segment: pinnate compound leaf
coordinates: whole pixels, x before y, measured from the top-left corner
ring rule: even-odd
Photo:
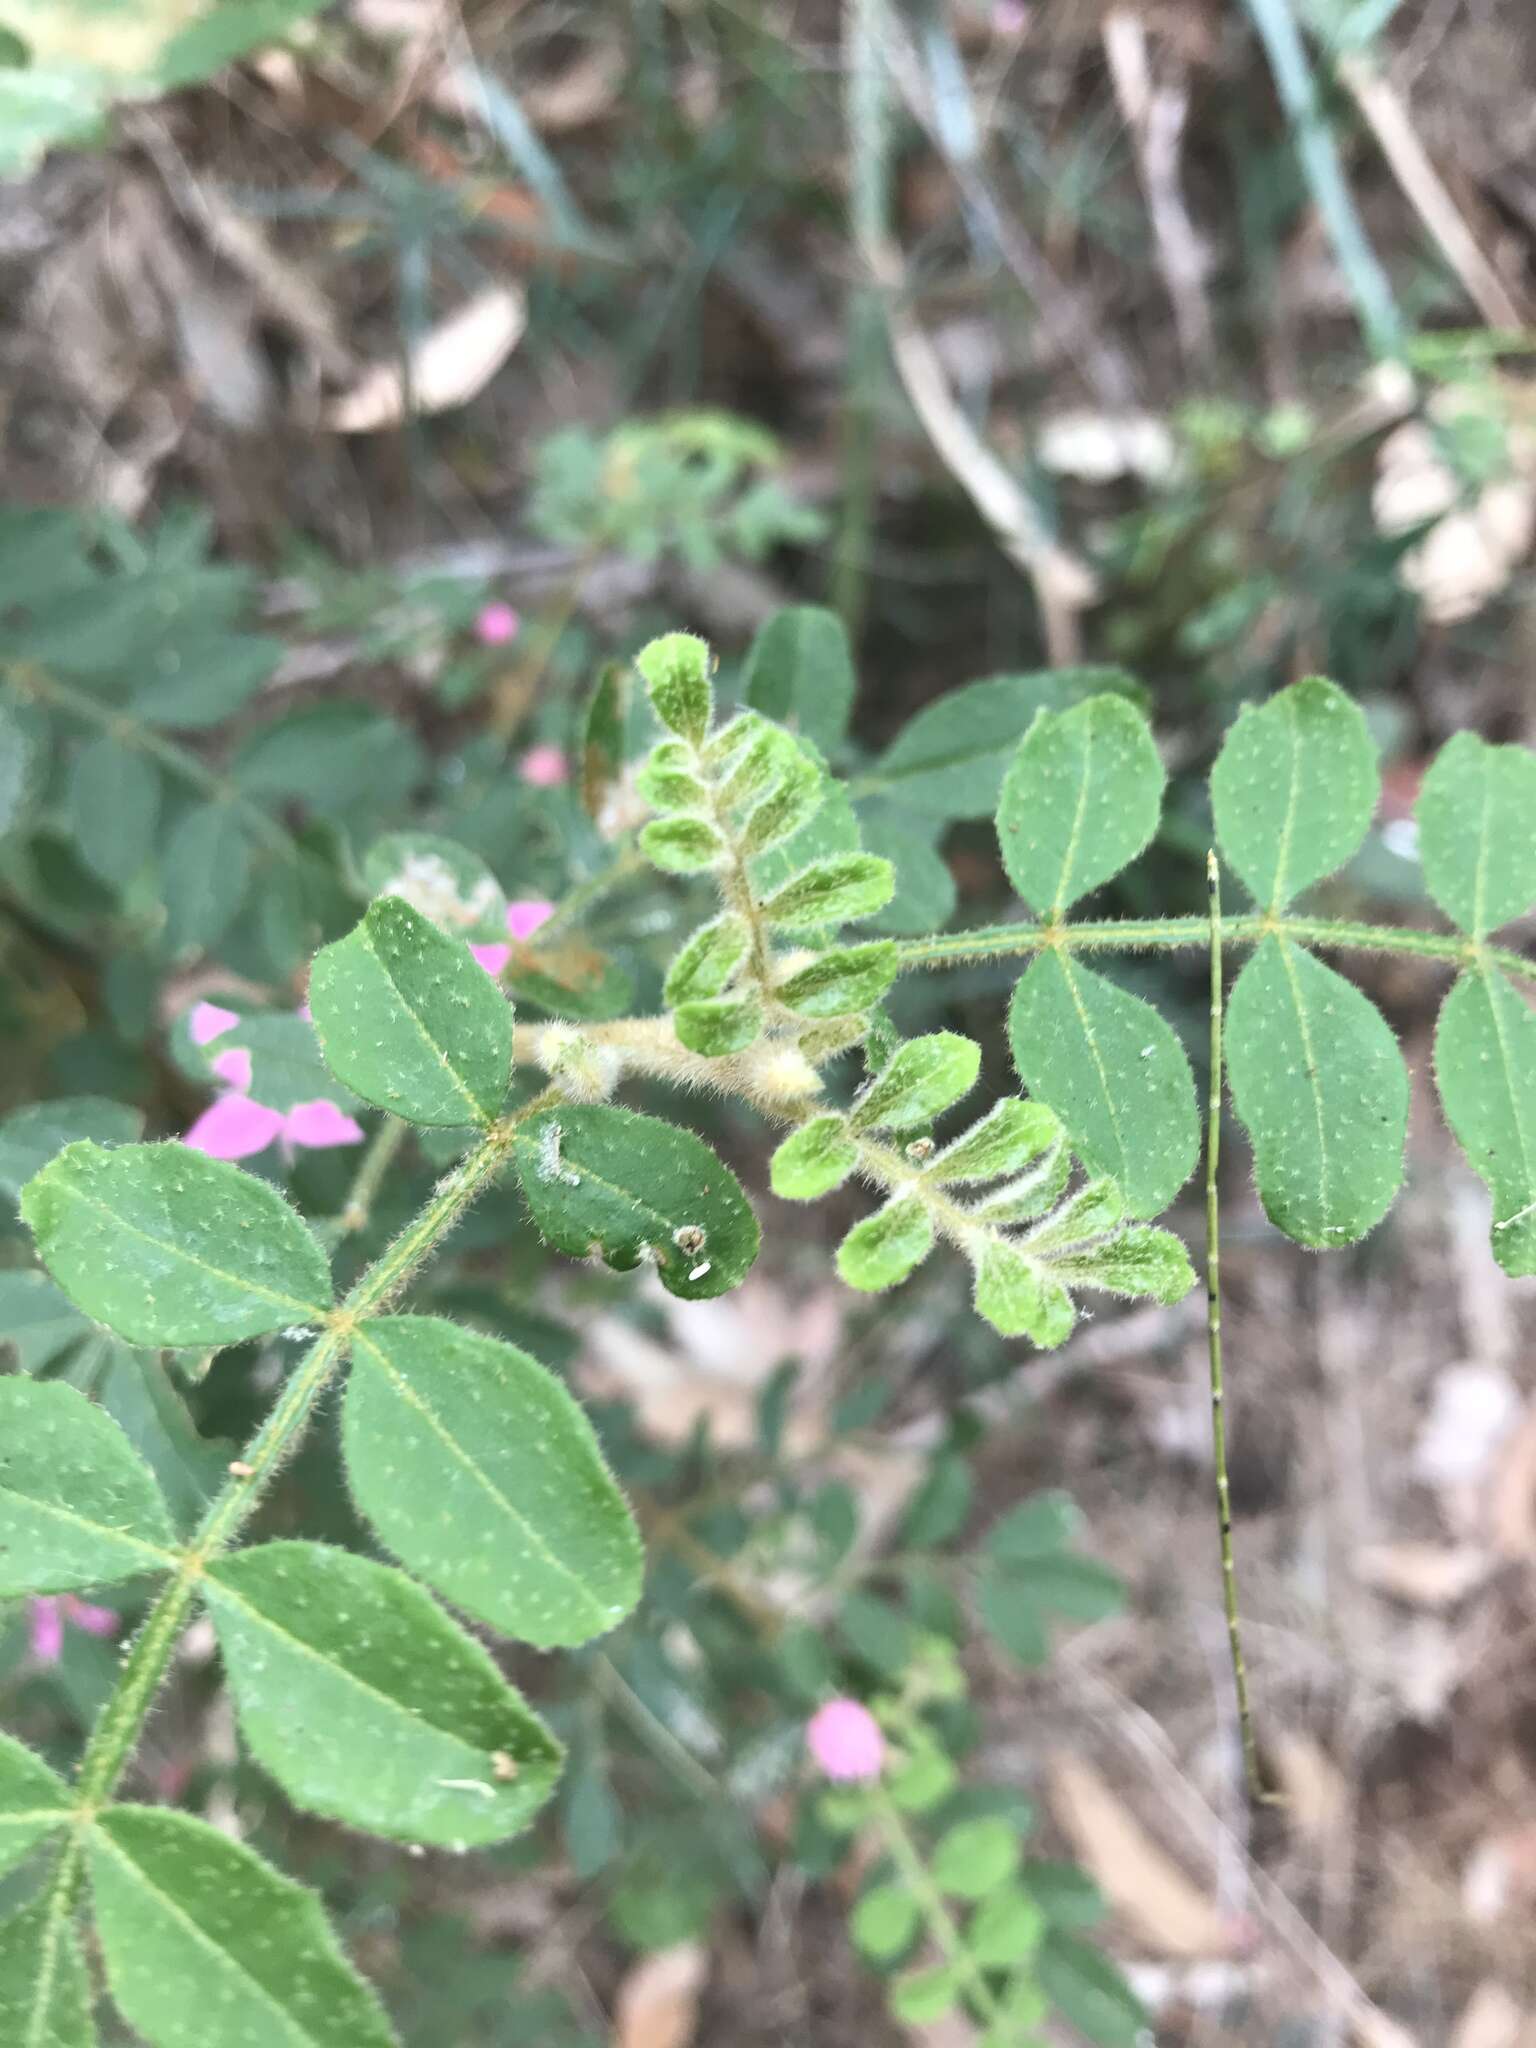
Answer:
[[[849,1132],[845,1118],[830,1114],[812,1118],[782,1142],[770,1161],[770,1184],[774,1193],[784,1199],[807,1201],[818,1199],[836,1187],[854,1170],[859,1156],[858,1145]]]
[[[794,606],[778,612],[761,626],[746,660],[745,695],[748,704],[767,717],[805,735],[824,751],[834,748],[845,736],[855,693],[855,678],[846,629],[837,613],[817,606]]]
[[[898,1197],[853,1227],[837,1252],[837,1268],[845,1283],[861,1291],[884,1291],[905,1279],[933,1248],[934,1222],[921,1197],[913,1194]]]
[[[695,636],[674,632],[649,642],[636,657],[636,665],[646,684],[649,698],[658,717],[671,731],[697,746],[705,739],[712,718],[711,657],[707,644]]]
[[[864,853],[851,853],[811,863],[769,895],[759,908],[766,922],[791,929],[814,930],[864,918],[878,912],[890,899],[894,885],[894,872],[890,861]]]
[[[268,2048],[397,2048],[396,2038],[374,1994],[342,1957],[317,1898],[208,1823],[164,1809],[118,1805],[103,1814],[90,1833],[89,1853],[95,1914],[112,1997],[130,2024],[154,2048],[211,2048],[212,2043]]]
[[[104,1144],[128,1144],[141,1137],[144,1119],[141,1111],[106,1097],[83,1096],[50,1099],[21,1107],[0,1121],[0,1191],[15,1199],[24,1185],[68,1144],[85,1138]]]
[[[584,1412],[553,1373],[515,1346],[436,1317],[393,1316],[372,1320],[360,1330],[343,1413],[347,1465],[357,1502],[389,1549],[455,1605],[508,1635],[543,1648],[578,1644],[614,1628],[638,1600],[644,1563],[639,1534]]]
[[[91,2014],[93,1999],[72,1913],[57,1910],[45,1894],[0,1924],[0,2040],[24,2048],[94,2048],[98,2038]]]
[[[651,1117],[607,1105],[581,1105],[543,1112],[517,1128],[513,1153],[529,1208],[542,1235],[565,1254],[584,1258],[596,1247],[610,1267],[627,1272],[652,1259],[666,1290],[685,1300],[712,1299],[738,1284],[755,1260],[760,1236],[757,1220],[734,1176],[695,1134]]]
[[[1043,1104],[1016,1098],[1002,1098],[986,1116],[931,1158],[924,1170],[926,1179],[940,1185],[989,1180],[1020,1171],[1060,1138],[1061,1128],[1057,1115]]]
[[[750,944],[750,931],[744,918],[728,913],[699,928],[675,955],[666,978],[663,997],[669,1006],[719,995],[745,960]]]
[[[1492,1247],[1500,1267],[1513,1276],[1536,1275],[1536,1016],[1512,983],[1495,969],[1465,973],[1452,987],[1438,1019],[1435,1042],[1436,1079],[1447,1119],[1472,1166],[1489,1187],[1493,1202]]]
[[[331,1070],[363,1099],[416,1124],[452,1126],[490,1123],[503,1105],[511,1070],[512,1010],[490,977],[477,965],[466,943],[449,937],[400,897],[376,899],[352,933],[317,954],[310,981],[310,1007],[323,1052]]]
[[[102,1584],[169,1565],[174,1533],[156,1482],[116,1423],[81,1393],[64,1383],[0,1378],[0,1596],[58,1592]]]
[[[889,1883],[874,1887],[859,1900],[850,1919],[849,1930],[855,1946],[865,1955],[878,1962],[890,1961],[900,1955],[911,1943],[920,1922],[920,1909],[914,1896],[899,1884]]]
[[[742,1051],[760,1036],[763,1020],[761,1002],[755,991],[743,991],[681,1003],[675,1010],[673,1020],[679,1043],[705,1058],[719,1058]]]
[[[853,1130],[902,1129],[926,1123],[954,1104],[975,1085],[980,1069],[980,1049],[974,1041],[953,1033],[939,1032],[905,1041],[855,1103],[849,1120]]]
[[[448,1846],[496,1841],[524,1827],[554,1789],[560,1748],[498,1671],[488,1654],[403,1573],[338,1549],[285,1540],[249,1548],[211,1564],[204,1583],[245,1739],[255,1757],[301,1807],[379,1834]]]
[[[1225,858],[1258,903],[1275,912],[1344,864],[1356,851],[1366,836],[1379,793],[1377,749],[1359,707],[1337,685],[1311,676],[1285,688],[1259,707],[1245,707],[1226,739],[1211,776],[1211,797],[1218,836]]]
[[[0,1734],[0,1873],[9,1870],[68,1819],[76,1797],[69,1787],[41,1758],[8,1735]]]
[[[1058,918],[1077,900],[1108,881],[1143,850],[1157,830],[1166,776],[1144,716],[1122,697],[1102,694],[1062,713],[1041,712],[1022,741],[1005,775],[996,824],[1004,865],[1019,895],[1038,911]]]
[[[1070,1334],[1076,1316],[1069,1294],[1051,1272],[1012,1243],[989,1234],[982,1239],[974,1252],[974,1304],[977,1312],[1004,1336],[1028,1336],[1039,1348],[1054,1348]]]
[[[1151,1217],[1166,1207],[1193,1170],[1200,1139],[1193,1084],[1187,1058],[1169,1026],[1153,1008],[1063,952],[1051,951],[1036,958],[1017,986],[1010,1009],[1010,1039],[1017,1070],[1028,1089],[1058,1113],[1074,1151],[1090,1169],[1115,1179],[1133,1216]]]
[[[1524,912],[1536,901],[1536,754],[1517,745],[1490,745],[1471,732],[1459,733],[1445,745],[1424,776],[1416,807],[1420,852],[1426,885],[1436,901],[1459,928],[1478,940]]]
[[[1111,668],[1085,668],[999,676],[964,685],[923,708],[902,729],[863,782],[870,792],[886,794],[906,807],[944,818],[984,818],[995,811],[1005,766],[1039,710],[1061,711],[1104,692],[1133,693],[1137,687],[1124,671]]]
[[[639,841],[641,852],[658,868],[666,872],[683,874],[701,872],[711,867],[725,855],[726,845],[721,833],[704,818],[684,815],[652,821],[643,828]]]
[[[83,1141],[66,1147],[23,1191],[21,1210],[50,1274],[78,1307],[135,1343],[157,1346],[227,1345],[324,1314],[332,1302],[332,1282],[323,1251],[309,1229],[277,1191],[258,1178],[174,1142],[110,1149]]]
[[[1005,1818],[990,1816],[961,1821],[949,1829],[937,1843],[931,1863],[932,1878],[950,1896],[972,1899],[982,1898],[1014,1875],[1022,1849],[1016,1828]]]
[[[896,977],[900,959],[892,941],[879,941],[856,946],[832,949],[784,979],[773,992],[779,1001],[797,1014],[814,1018],[842,1016],[862,1011],[881,1000]]]
[[[1253,1142],[1259,1195],[1271,1222],[1299,1243],[1322,1248],[1352,1242],[1375,1227],[1401,1184],[1409,1093],[1408,1077],[1391,1029],[1363,992],[1288,939],[1267,936],[1239,974],[1226,1010],[1226,1063],[1235,1106]]]

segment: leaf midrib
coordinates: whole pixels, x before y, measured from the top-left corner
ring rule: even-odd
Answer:
[[[437,1060],[460,1097],[471,1109],[473,1122],[485,1127],[491,1120],[495,1112],[481,1103],[425,1023],[375,944],[372,932],[366,919],[358,928],[357,937],[372,958],[423,1042]]]

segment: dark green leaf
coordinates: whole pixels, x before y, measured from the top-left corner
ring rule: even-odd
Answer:
[[[24,1185],[67,1145],[79,1139],[91,1139],[103,1144],[129,1144],[141,1135],[144,1120],[141,1110],[103,1097],[79,1096],[40,1101],[12,1112],[0,1124],[0,1190],[15,1199]]]
[[[242,823],[230,805],[206,802],[186,812],[172,832],[161,855],[162,893],[166,914],[166,941],[172,952],[211,948],[226,931],[244,900],[250,869],[250,846]]]
[[[6,1734],[0,1734],[0,1873],[11,1869],[69,1818],[76,1799],[68,1785],[36,1754]]]
[[[1033,1965],[1040,1988],[1065,2018],[1100,2048],[1137,2048],[1145,2040],[1146,2014],[1118,1971],[1097,1949],[1053,1931],[1042,1945]]]
[[[1447,1119],[1474,1169],[1488,1185],[1493,1199],[1492,1247],[1505,1272],[1518,1276],[1536,1275],[1536,1015],[1507,977],[1490,967],[1464,974],[1454,985],[1442,1007],[1435,1038],[1436,1079]]]
[[[64,805],[77,849],[86,866],[120,892],[139,873],[153,849],[160,810],[161,784],[158,768],[142,753],[103,734],[87,742],[73,757]]]
[[[1166,777],[1144,717],[1121,696],[1099,695],[1063,713],[1039,713],[1008,767],[997,812],[997,829],[1004,865],[1020,896],[1039,912],[1059,919],[1074,902],[1109,880],[1139,854],[1156,834]]]
[[[46,1894],[0,1924],[0,2039],[19,2048],[94,2048],[98,2037],[91,2017],[92,1995],[72,1915]]]
[[[97,1327],[77,1310],[45,1274],[34,1269],[0,1271],[0,1346],[10,1345],[22,1372],[38,1373],[80,1339],[94,1332]]]
[[[1536,754],[1521,746],[1491,746],[1471,732],[1461,732],[1443,748],[1424,776],[1416,808],[1425,881],[1432,896],[1463,931],[1478,939],[1525,912],[1536,900]]]
[[[0,1595],[51,1593],[103,1584],[147,1570],[162,1570],[173,1562],[167,1549],[175,1540],[165,1505],[152,1477],[114,1421],[73,1388],[62,1383],[0,1378]]]
[[[810,738],[822,751],[832,751],[845,736],[853,702],[855,679],[846,630],[836,612],[813,606],[795,606],[778,612],[760,628],[746,660],[745,700],[760,713]]]
[[[452,839],[426,833],[392,832],[372,842],[363,864],[363,880],[372,897],[398,896],[450,938],[498,943],[506,940],[506,898],[500,885],[481,857]]]

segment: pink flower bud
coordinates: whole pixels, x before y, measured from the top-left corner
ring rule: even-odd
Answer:
[[[519,765],[519,772],[523,781],[535,787],[555,787],[563,784],[569,779],[569,766],[565,755],[561,749],[551,744],[541,744],[533,747],[523,756]]]
[[[522,899],[509,902],[506,911],[506,926],[512,938],[519,942],[525,941],[552,915],[555,907],[551,902],[540,899]]]
[[[499,646],[511,641],[519,630],[520,621],[518,613],[509,605],[503,602],[494,602],[483,607],[476,618],[475,635],[484,646]]]
[[[322,1149],[354,1144],[362,1141],[365,1134],[361,1127],[334,1102],[324,1097],[295,1105],[282,1121],[282,1137],[289,1145],[310,1149]]]
[[[63,1604],[67,1618],[73,1625],[98,1638],[110,1638],[118,1632],[121,1618],[114,1610],[84,1601],[73,1595],[64,1595]]]
[[[240,1021],[238,1014],[209,1001],[199,1001],[192,1009],[189,1022],[189,1033],[193,1044],[201,1048],[232,1028]]]
[[[215,1056],[210,1063],[212,1072],[238,1092],[244,1094],[249,1091],[252,1079],[252,1064],[250,1052],[245,1048],[229,1047]]]
[[[499,978],[510,959],[511,947],[504,943],[471,944],[470,950],[477,963],[490,975]]]
[[[239,1092],[218,1097],[194,1122],[182,1142],[212,1158],[233,1161],[248,1158],[262,1151],[282,1134],[284,1119],[280,1113],[258,1104]]]
[[[879,1776],[885,1760],[885,1738],[877,1721],[867,1708],[853,1699],[841,1698],[827,1702],[813,1715],[806,1728],[807,1747],[815,1763],[829,1779],[839,1782],[869,1781]]]

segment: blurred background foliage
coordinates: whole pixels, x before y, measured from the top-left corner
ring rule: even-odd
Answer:
[[[1384,750],[1387,800],[1332,907],[1412,920],[1423,901],[1409,812],[1422,760],[1454,729],[1530,742],[1536,427],[1528,378],[1536,193],[1528,165],[1536,37],[1521,1],[773,0],[94,4],[0,0],[0,1030],[4,1199],[60,1136],[177,1135],[208,1106],[219,1076],[186,1024],[199,1000],[247,1019],[254,1098],[280,1112],[333,1090],[295,1013],[313,948],[347,928],[389,864],[449,842],[508,899],[570,908],[508,980],[530,1015],[646,1010],[696,905],[624,853],[639,813],[616,768],[640,741],[607,668],[676,624],[711,638],[727,700],[746,689],[755,637],[783,604],[832,604],[847,626],[861,686],[836,747],[868,847],[898,862],[895,932],[1013,916],[988,823],[1004,759],[1048,668],[1108,669],[1151,710],[1174,781],[1159,842],[1102,908],[1168,914],[1202,906],[1208,765],[1239,705],[1316,670],[1358,697]],[[1230,1225],[1239,1533],[1253,1559],[1254,1665],[1290,1807],[1248,1831],[1213,1643],[1217,1598],[1193,1326],[1183,1311],[1109,1313],[1042,1364],[961,1314],[961,1276],[937,1261],[892,1302],[852,1303],[827,1276],[825,1222],[764,1198],[766,1259],[742,1294],[688,1314],[610,1274],[549,1268],[510,1191],[482,1203],[429,1283],[431,1305],[523,1343],[582,1387],[646,1525],[652,1577],[641,1617],[558,1672],[518,1660],[573,1756],[554,1820],[471,1865],[360,1842],[289,1813],[239,1759],[206,1644],[190,1640],[137,1788],[191,1801],[322,1885],[413,2043],[954,2040],[889,2019],[841,1924],[859,1886],[805,1779],[799,1731],[827,1687],[907,1689],[962,1775],[944,1797],[1017,1816],[1053,1954],[1054,2040],[1134,2041],[1137,2005],[1079,1935],[1099,1922],[1164,2041],[1517,2044],[1536,2037],[1528,1926],[1536,1820],[1530,1567],[1536,1556],[1529,1294],[1490,1279],[1470,1186],[1427,1121],[1412,1141],[1410,1202],[1326,1275],[1277,1240],[1236,1176]],[[203,1359],[137,1353],[59,1308],[13,1227],[0,1246],[0,1328],[17,1369],[63,1374],[107,1404],[191,1518],[272,1389],[272,1347]],[[62,1755],[104,1697],[133,1605],[3,1618],[0,1700],[8,1726]],[[256,1160],[363,1260],[414,1207],[444,1160],[423,1141],[343,1229],[356,1159],[345,1146],[273,1145]],[[1004,1088],[1006,963],[898,985],[897,1025],[972,1031]],[[285,1475],[267,1523],[360,1544],[327,1425]],[[1367,980],[1422,1067],[1437,985],[1389,963]],[[1200,970],[1166,957],[1124,970],[1184,1024],[1200,1069]],[[733,1105],[688,1108],[754,1191],[764,1187],[765,1133]],[[1010,1554],[1002,1516],[1036,1493],[1050,1542]]]

